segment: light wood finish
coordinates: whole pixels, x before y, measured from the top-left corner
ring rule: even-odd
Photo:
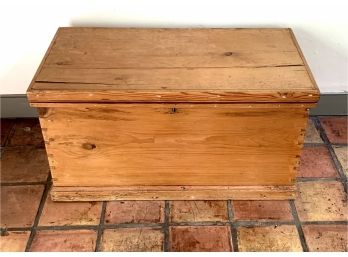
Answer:
[[[94,102],[113,103],[117,98],[117,103],[150,102],[156,102],[160,103],[167,102],[171,102],[175,103],[179,102],[200,103],[204,102],[209,103],[226,103],[230,102],[237,103],[245,102],[247,103],[262,102],[266,103],[271,102],[298,103],[296,102],[311,103],[315,103],[307,100],[308,96],[314,99],[318,99],[317,91],[310,92],[299,92],[277,91],[279,92],[252,91],[244,90],[244,92],[234,92],[228,91],[224,92],[210,91],[194,91],[186,90],[181,92],[171,91],[152,90],[136,92],[138,91],[122,91],[108,90],[106,87],[105,90],[100,92],[84,90],[82,94],[81,91],[61,90],[40,90],[36,92],[32,92],[27,94],[32,107],[36,103],[54,102],[58,103],[63,102],[70,102],[79,103]]]
[[[294,180],[307,119],[307,111],[302,105],[256,104],[252,105],[206,104],[103,104],[50,104],[57,107],[40,108],[40,120],[46,143],[54,184],[58,186],[92,186],[173,185],[292,185]]]
[[[38,108],[53,181],[52,199],[59,201],[148,200],[216,200],[227,199],[250,200],[276,200],[293,199],[295,194],[294,184],[309,111],[318,101],[319,91],[307,64],[291,29],[146,29],[124,28],[59,28],[27,92],[30,105]]]
[[[124,200],[224,200],[228,199],[241,200],[267,200],[271,199],[276,200],[280,200],[295,199],[295,186],[221,186],[154,186],[141,186],[119,187],[60,187],[55,186],[51,191],[51,198],[55,201],[101,201]]]
[[[100,28],[60,28],[43,64],[28,92],[28,98],[32,102],[201,102],[314,102],[318,100],[319,92],[300,53],[289,29],[122,29]]]

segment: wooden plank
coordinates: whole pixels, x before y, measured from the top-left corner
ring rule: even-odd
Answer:
[[[166,103],[170,102],[177,103],[238,103],[301,103],[307,106],[314,107],[319,97],[318,91],[314,90],[310,91],[271,91],[249,90],[244,89],[243,92],[237,92],[210,90],[194,91],[190,90],[180,91],[150,90],[110,90],[106,85],[101,85],[105,89],[100,91],[92,90],[33,90],[27,93],[31,106],[35,106],[38,103],[90,103],[132,103],[136,102],[151,103]]]
[[[71,89],[72,85],[75,90],[95,89],[99,82],[101,88],[105,89],[104,84],[108,89],[131,90],[176,90],[180,91],[201,90],[221,90],[235,92],[243,92],[244,89],[253,90],[265,90],[279,92],[283,87],[298,90],[306,91],[310,80],[304,66],[287,66],[285,67],[273,67],[247,68],[203,68],[181,69],[176,68],[168,69],[152,69],[149,73],[149,69],[77,69],[44,67],[40,73],[36,80],[36,89],[43,89],[51,82],[50,89]],[[281,85],[278,77],[282,78]],[[43,86],[40,82],[46,83]]]
[[[53,47],[27,96],[31,102],[149,102],[317,102],[319,92],[309,75],[306,67],[288,29],[125,29],[91,28],[63,28],[58,31]]]
[[[148,186],[110,187],[66,187],[54,186],[51,192],[51,198],[55,201],[101,201],[124,200],[226,200],[230,199],[237,200],[286,200],[295,198],[295,186],[248,186],[246,187],[240,186],[168,186],[162,187],[158,186],[154,187]]]
[[[248,109],[252,108],[263,109],[302,109],[300,110],[311,108],[315,106],[315,103],[240,103],[226,104],[222,103],[205,105],[206,104],[192,103],[170,103],[169,102],[170,106],[175,106],[179,104],[184,107],[188,107],[192,108],[204,106],[209,107],[229,108]],[[33,107],[41,107],[40,109],[48,109],[49,107],[58,108],[62,107],[67,108],[92,108],[97,107],[102,109],[106,109],[113,106],[120,106],[120,104],[110,103],[62,103],[58,102],[46,103],[47,102],[41,103],[37,103],[35,102],[30,104]],[[138,103],[127,103],[121,106],[127,107],[131,107],[138,106]],[[168,106],[168,103],[157,103],[154,105],[160,106]],[[141,103],[144,107],[153,105],[152,103]]]
[[[61,28],[56,43],[47,60],[46,65],[60,67],[83,68],[147,68],[166,67],[170,68],[187,67],[242,67],[289,65],[300,65],[302,61],[295,46],[291,42],[289,31],[285,29],[139,29],[117,28]]]
[[[277,108],[259,104],[251,105],[175,104],[145,104],[76,105],[70,104],[75,107],[44,108],[40,113],[40,121],[44,134],[55,186],[113,186],[138,185],[292,185],[295,177],[295,170],[298,164],[300,147],[302,143],[307,116],[307,111],[303,108]]]

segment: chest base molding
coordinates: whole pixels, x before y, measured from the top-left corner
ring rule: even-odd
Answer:
[[[54,186],[51,192],[51,198],[55,201],[101,201],[124,200],[226,200],[230,199],[235,200],[286,200],[295,198],[295,186],[140,186],[96,187],[72,187]]]

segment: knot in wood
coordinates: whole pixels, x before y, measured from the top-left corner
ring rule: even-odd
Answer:
[[[227,56],[232,56],[233,54],[233,52],[225,52],[224,55]]]
[[[97,147],[95,146],[97,145],[90,143],[83,143],[82,145],[82,149],[83,148],[87,150],[92,150]]]

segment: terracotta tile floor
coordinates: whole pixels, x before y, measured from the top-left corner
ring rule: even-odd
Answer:
[[[0,251],[7,251],[347,251],[348,217],[346,186],[348,161],[347,154],[347,117],[326,117],[310,117],[297,180],[298,192],[296,199],[289,201],[127,201],[66,203],[52,202],[49,197],[50,184],[49,169],[39,125],[37,119],[1,119],[1,224]]]

